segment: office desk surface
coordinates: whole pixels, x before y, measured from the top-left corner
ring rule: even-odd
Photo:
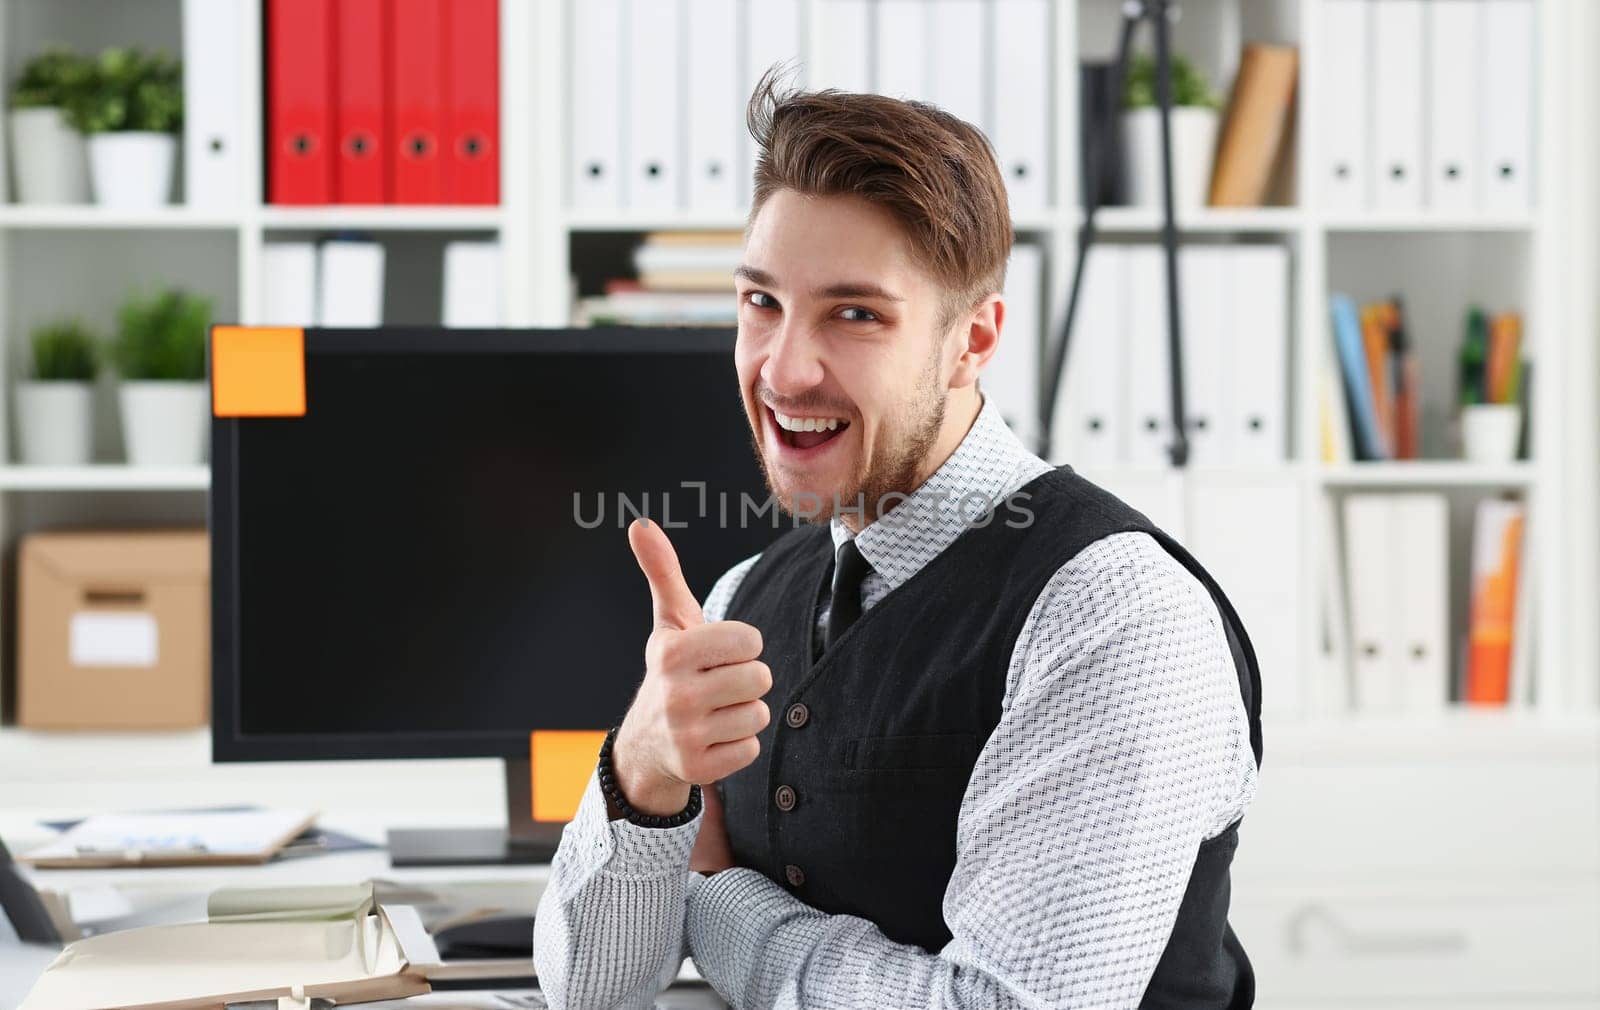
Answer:
[[[46,870],[21,865],[22,872],[36,887],[65,894],[80,925],[91,924],[98,930],[205,919],[207,896],[219,887],[350,883],[371,879],[449,893],[450,897],[532,914],[548,880],[549,864],[491,866],[392,868],[386,850],[376,848],[288,858],[254,866]],[[55,954],[52,949],[0,943],[0,1010],[16,1007]],[[517,1010],[516,1005],[491,992],[453,991],[395,1003],[363,1004],[375,1010],[441,1008]],[[24,811],[0,812],[0,837],[16,854],[49,839],[52,832]],[[705,988],[688,988],[664,993],[658,1005],[686,1010],[725,1006]],[[331,815],[319,817],[318,825],[381,843],[383,824]],[[693,981],[700,977],[688,963],[679,979]],[[413,824],[418,818],[402,815],[397,822]]]
[[[18,1007],[39,976],[60,951],[53,947],[0,940],[0,1008],[7,1010]],[[508,1010],[502,1006],[499,1010]]]

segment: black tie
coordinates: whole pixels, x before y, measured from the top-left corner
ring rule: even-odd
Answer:
[[[831,599],[824,648],[831,647],[861,615],[861,587],[863,579],[872,569],[855,544],[854,539],[845,541],[837,550],[832,581]]]

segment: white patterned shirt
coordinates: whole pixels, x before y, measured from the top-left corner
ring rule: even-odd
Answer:
[[[725,999],[738,1008],[986,1007],[1136,1007],[1167,943],[1201,842],[1219,834],[1242,815],[1256,790],[1256,771],[1238,679],[1220,614],[1207,589],[1152,537],[1131,531],[1092,542],[1055,574],[1038,597],[1013,648],[999,723],[981,750],[959,810],[956,865],[943,899],[943,916],[954,938],[937,953],[892,942],[866,919],[817,911],[754,869],[734,868],[707,878],[686,869],[701,818],[676,829],[649,829],[610,819],[595,776],[562,840],[535,923],[535,962],[550,1007],[649,1007],[686,956]],[[999,502],[1050,467],[1025,448],[987,401],[957,450],[915,493],[854,538],[872,569],[861,585],[863,610],[873,606],[951,545],[974,515],[962,496]],[[726,572],[704,602],[705,620],[721,620],[755,557]],[[831,526],[835,546],[852,534],[836,517]]]

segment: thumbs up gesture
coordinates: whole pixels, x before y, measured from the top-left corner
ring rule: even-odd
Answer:
[[[698,603],[685,583],[675,551],[660,525],[641,519],[629,527],[629,542],[651,591],[654,627],[645,649],[646,676],[618,732],[612,755],[619,788],[632,806],[647,814],[672,815],[686,806],[691,784],[707,785],[749,765],[760,753],[756,734],[768,724],[771,712],[761,699],[772,687],[771,671],[759,658],[763,647],[759,630],[738,620],[706,623]]]

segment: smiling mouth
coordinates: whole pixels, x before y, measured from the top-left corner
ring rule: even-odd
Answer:
[[[779,439],[787,447],[804,450],[818,447],[836,438],[848,428],[850,422],[842,418],[826,416],[796,416],[784,414],[767,407]]]

